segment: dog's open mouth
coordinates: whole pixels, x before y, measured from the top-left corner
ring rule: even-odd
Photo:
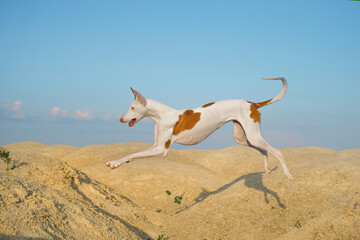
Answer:
[[[135,124],[136,120],[136,118],[132,119],[129,123],[129,127],[131,127]]]

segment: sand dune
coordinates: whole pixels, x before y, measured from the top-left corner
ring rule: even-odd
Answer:
[[[216,150],[171,150],[167,158],[157,157],[137,160],[113,170],[106,167],[104,163],[147,148],[151,144],[141,143],[123,143],[107,145],[94,145],[81,148],[62,145],[51,146],[32,142],[23,142],[3,146],[10,151],[16,167],[10,171],[5,171],[5,164],[0,163],[0,239],[36,238],[43,239],[155,239],[162,235],[164,239],[345,239],[360,239],[360,149],[353,149],[338,151],[315,147],[288,149],[282,149],[289,168],[295,177],[294,181],[289,180],[283,173],[278,161],[271,156],[269,162],[273,171],[271,176],[264,175],[262,158],[259,153],[247,147],[237,146]],[[182,198],[178,204],[173,202],[177,196]]]

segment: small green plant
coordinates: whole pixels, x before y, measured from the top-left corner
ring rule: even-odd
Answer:
[[[7,165],[6,171],[7,169],[7,171],[10,170],[11,157],[10,159],[9,154],[11,153],[4,151],[0,151],[0,157]]]
[[[181,204],[181,200],[183,199],[183,194],[179,196],[176,196],[174,199],[174,203]]]
[[[183,194],[179,195],[181,196],[175,196],[174,199],[174,203],[181,204],[181,200],[183,199]],[[166,194],[170,196],[172,193],[168,190],[166,190]]]
[[[157,240],[165,240],[164,236],[165,238],[165,236],[166,235],[162,234],[158,236]]]
[[[156,212],[159,213],[161,212],[161,209],[157,209]]]
[[[302,226],[299,220],[297,220],[294,226],[297,228],[301,228]]]
[[[356,201],[353,205],[354,209],[356,209],[359,205],[358,201],[357,203]]]

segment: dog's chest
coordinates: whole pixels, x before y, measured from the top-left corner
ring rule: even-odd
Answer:
[[[174,141],[180,144],[189,145],[193,145],[198,143],[202,141],[208,137],[210,135],[217,129],[223,125],[223,123],[214,121],[213,122],[205,121],[204,119],[200,119],[191,129],[186,129],[175,135],[176,134],[173,135]]]

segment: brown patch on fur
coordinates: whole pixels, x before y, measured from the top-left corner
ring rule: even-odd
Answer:
[[[252,118],[256,124],[256,122],[260,122],[261,115],[259,111],[257,109],[256,104],[252,103],[250,106],[250,118]]]
[[[271,101],[273,99],[269,99],[269,100],[263,102],[257,103],[255,103],[257,108],[258,108],[268,105]]]
[[[213,102],[206,104],[201,107],[204,108],[205,108],[210,106],[214,104],[216,102]]]
[[[186,110],[183,114],[179,116],[179,120],[178,121],[175,125],[173,129],[173,134],[176,135],[177,135],[183,131],[192,129],[200,119],[201,112],[194,113],[194,111],[192,110]]]
[[[171,142],[170,138],[169,140],[166,141],[165,146],[166,149],[169,149]]]
[[[250,117],[254,120],[255,124],[256,122],[260,122],[261,115],[259,111],[257,109],[264,106],[269,104],[270,103],[272,99],[262,102],[258,103],[254,103],[249,101],[247,102],[251,104],[250,107]]]

